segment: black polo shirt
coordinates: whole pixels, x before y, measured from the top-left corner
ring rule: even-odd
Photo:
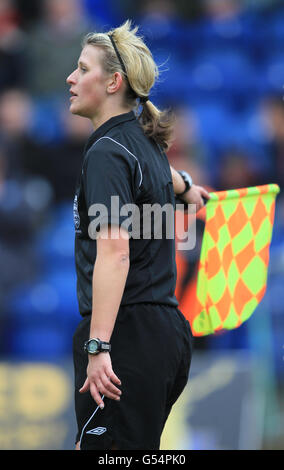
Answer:
[[[174,228],[174,213],[175,201],[170,167],[166,155],[154,141],[146,137],[133,111],[113,117],[97,129],[90,137],[85,148],[82,168],[76,189],[74,203],[75,243],[75,258],[77,277],[77,290],[79,309],[82,316],[90,314],[92,310],[92,278],[94,265],[96,258],[96,230],[105,224],[121,225],[129,232],[130,266],[121,305],[149,302],[175,306],[179,305],[175,297],[176,275]],[[152,211],[154,203],[159,212]]]

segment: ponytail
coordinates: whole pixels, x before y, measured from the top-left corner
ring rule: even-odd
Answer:
[[[161,111],[149,100],[142,105],[142,111],[139,117],[139,121],[142,127],[144,132],[149,138],[153,138],[164,150],[168,150],[172,141],[173,135],[173,131],[174,117],[172,113],[168,111]]]
[[[159,71],[151,53],[141,37],[137,36],[138,27],[131,29],[131,23],[128,19],[122,26],[114,29],[107,33],[94,33],[88,34],[84,40],[83,45],[90,44],[104,48],[105,54],[103,65],[105,71],[111,74],[118,70],[128,85],[125,98],[128,105],[132,105],[133,108],[138,107],[137,98],[139,98],[142,109],[138,119],[146,136],[153,139],[166,151],[169,147],[172,139],[174,119],[172,113],[167,111],[160,111],[148,98],[150,91],[159,75]]]

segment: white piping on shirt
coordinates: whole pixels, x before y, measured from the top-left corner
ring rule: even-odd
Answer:
[[[94,145],[98,142],[103,139],[108,139],[117,144],[127,151],[132,157],[134,157],[138,164],[139,169],[140,173],[140,180],[139,187],[141,186],[143,177],[142,174],[142,172],[140,164],[136,156],[131,152],[123,145],[115,140],[107,136],[103,136],[96,141]]]

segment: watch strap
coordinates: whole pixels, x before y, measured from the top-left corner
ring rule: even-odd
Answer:
[[[193,183],[192,178],[187,172],[183,171],[178,171],[178,172],[183,179],[183,180],[185,183],[185,190],[181,193],[177,194],[178,197],[180,197],[186,193],[191,187]]]
[[[100,341],[100,351],[103,352],[110,352],[111,348],[111,347],[110,343],[102,341]]]

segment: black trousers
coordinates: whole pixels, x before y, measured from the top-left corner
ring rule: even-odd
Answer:
[[[81,450],[109,450],[114,443],[119,450],[152,450],[159,449],[161,435],[167,418],[173,405],[187,384],[191,360],[193,339],[189,323],[176,307],[161,304],[141,303],[140,304],[121,306],[119,310],[111,339],[111,359],[114,372],[120,379],[122,395],[119,402],[106,398],[104,400],[105,406],[103,410],[99,408],[89,393],[81,394],[78,391],[85,382],[88,357],[83,350],[83,344],[89,337],[90,317],[83,318],[74,334],[73,349],[75,380],[75,408],[78,427],[76,442],[80,441]]]

